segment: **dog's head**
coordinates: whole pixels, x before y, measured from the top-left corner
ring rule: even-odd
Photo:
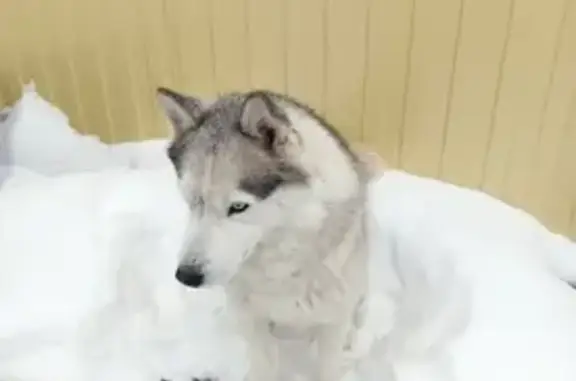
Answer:
[[[181,191],[191,210],[194,228],[187,239],[176,275],[179,282],[192,287],[226,283],[238,270],[241,265],[254,251],[260,241],[280,226],[299,228],[319,226],[325,215],[324,205],[334,205],[351,197],[358,191],[359,181],[356,170],[357,160],[337,133],[311,110],[293,99],[266,91],[226,94],[207,105],[199,99],[162,88],[158,90],[158,98],[173,126],[173,136],[168,153],[178,175]]]

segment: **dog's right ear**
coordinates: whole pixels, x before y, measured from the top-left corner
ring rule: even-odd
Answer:
[[[255,91],[248,95],[244,102],[243,108],[240,121],[240,129],[241,133],[259,143],[259,145],[267,151],[275,154],[279,154],[288,140],[289,136],[293,131],[289,124],[289,119],[281,109],[267,93],[259,91]]]
[[[161,87],[157,89],[157,98],[165,113],[169,118],[173,128],[174,135],[177,136],[181,135],[185,131],[195,127],[197,121],[203,110],[203,105],[200,99],[178,93],[172,90]]]

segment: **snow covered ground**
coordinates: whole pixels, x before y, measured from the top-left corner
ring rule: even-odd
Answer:
[[[179,286],[172,277],[187,215],[175,187],[174,174],[164,154],[165,140],[109,146],[92,137],[80,136],[69,127],[67,117],[28,87],[21,99],[0,124],[0,381],[18,381],[183,380],[211,375],[225,381],[241,380],[246,368],[242,341],[233,331],[221,291],[192,291]],[[378,232],[375,236],[368,318],[356,350],[362,360],[355,376],[364,380],[429,381],[511,381],[572,381],[576,379],[576,294],[563,280],[576,280],[576,246],[565,238],[551,233],[530,216],[483,194],[398,171],[388,171],[372,185],[372,204]]]

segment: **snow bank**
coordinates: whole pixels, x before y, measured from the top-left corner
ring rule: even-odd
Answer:
[[[95,136],[82,135],[70,126],[68,117],[59,109],[45,100],[36,92],[34,82],[24,86],[22,96],[15,105],[0,111],[0,164],[29,168],[41,174],[50,175],[81,171],[91,171],[121,167],[144,168],[156,168],[164,166],[169,163],[165,153],[166,139],[160,139],[139,143],[132,142],[108,145],[102,142]]]
[[[397,293],[403,301],[399,304],[389,344],[395,357],[394,366],[399,380],[456,380],[460,381],[501,380],[572,380],[576,375],[576,365],[571,359],[576,358],[576,293],[560,278],[576,272],[558,272],[555,251],[562,251],[571,262],[561,262],[574,268],[576,257],[574,244],[550,232],[531,216],[482,193],[397,171],[389,171],[371,188],[373,208],[380,227],[387,237],[380,245],[380,257],[388,246],[395,256],[389,263],[395,263],[400,285],[396,285]],[[395,289],[381,278],[378,283],[382,288]]]
[[[168,142],[167,139],[155,139],[139,142],[129,142],[114,144],[109,147],[115,157],[124,162],[128,162],[134,168],[161,168],[171,165],[166,152]]]
[[[24,88],[22,97],[11,109],[1,126],[8,151],[8,162],[13,165],[30,168],[45,175],[54,175],[66,172],[86,170],[97,170],[125,165],[111,155],[109,147],[94,137],[81,135],[71,128],[67,116],[54,106],[40,97],[36,92],[33,83]]]
[[[226,378],[234,380],[234,374],[243,374],[242,341],[227,332],[218,319],[225,319],[222,295],[215,292],[190,293],[172,280],[187,216],[170,170],[141,171],[113,169],[99,172],[66,175],[7,185],[0,194],[0,305],[3,312],[0,318],[0,379],[13,375],[26,380],[103,380],[126,379],[158,381],[162,377],[182,380],[208,372],[226,376],[231,368],[235,373]],[[218,356],[223,347],[227,348],[230,356]]]

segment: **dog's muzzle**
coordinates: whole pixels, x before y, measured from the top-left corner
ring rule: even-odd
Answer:
[[[198,288],[204,284],[205,278],[204,270],[202,266],[197,264],[191,265],[182,265],[177,268],[175,276],[178,281],[184,285],[188,287]]]

